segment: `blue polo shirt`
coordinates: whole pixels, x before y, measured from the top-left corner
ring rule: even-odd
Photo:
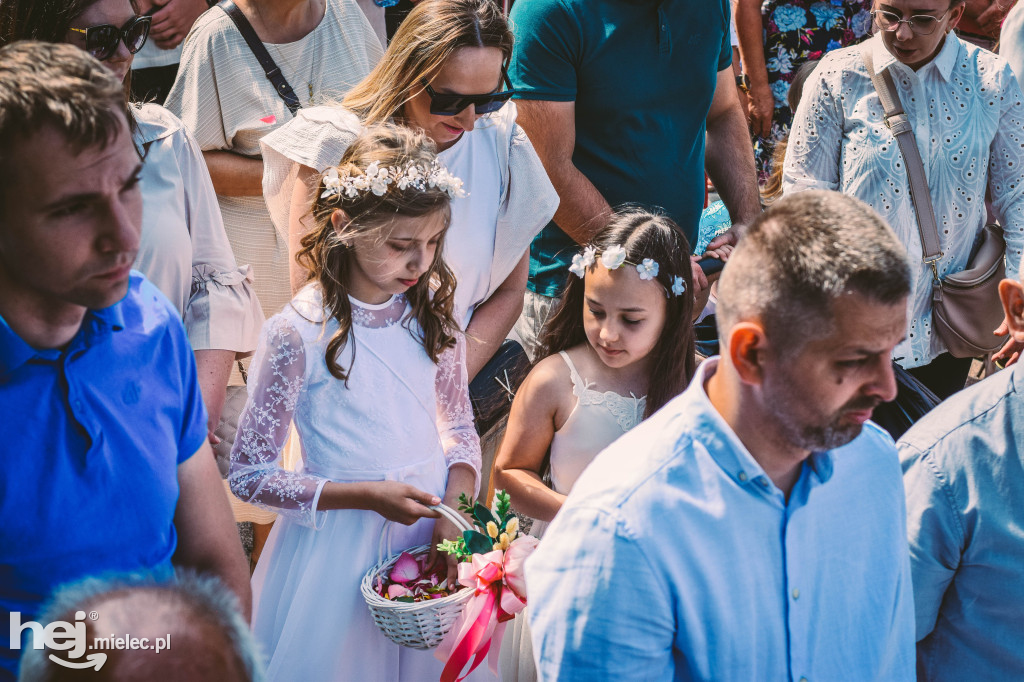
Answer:
[[[179,493],[176,468],[202,447],[208,431],[193,355],[178,314],[156,287],[133,271],[126,298],[109,308],[87,312],[79,332],[63,350],[36,350],[24,342],[0,316],[0,500],[0,680],[12,678],[20,652],[10,648],[8,623],[12,611],[21,612],[21,624],[34,619],[41,603],[57,585],[95,573],[168,567],[177,544],[173,520]]]
[[[510,12],[516,43],[509,73],[518,98],[575,103],[575,147],[572,161],[613,207],[629,201],[662,208],[680,225],[692,246],[695,242],[704,198],[705,120],[713,98],[718,72],[731,65],[730,0],[519,0]],[[570,261],[580,247],[552,221],[531,245],[530,290],[549,296],[561,294]]]

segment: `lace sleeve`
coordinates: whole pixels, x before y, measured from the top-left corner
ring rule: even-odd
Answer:
[[[281,465],[283,449],[289,432],[293,414],[303,388],[305,376],[305,351],[300,334],[284,317],[276,316],[266,324],[250,373],[248,401],[240,418],[235,442],[232,450],[228,480],[232,491],[241,500],[266,508],[315,528],[321,528],[326,519],[326,512],[317,510],[317,503],[326,479],[309,475],[287,471]]]
[[[799,105],[794,113],[783,169],[782,188],[785,195],[811,189],[839,190],[840,185],[840,163],[843,141],[843,114],[840,104],[840,98],[833,94],[832,82],[837,72],[833,59],[825,58],[807,80]]]
[[[1019,276],[1019,267],[1024,249],[1024,132],[1024,114],[1022,104],[1024,96],[1015,76],[1009,67],[1005,66],[1000,74],[1001,86],[996,93],[986,93],[990,107],[999,106],[1000,116],[995,135],[990,146],[989,185],[993,210],[1003,227],[1006,246],[1006,277],[1016,280]]]
[[[448,468],[459,462],[469,464],[475,472],[475,496],[479,491],[481,475],[481,448],[479,438],[474,425],[472,407],[469,399],[468,374],[466,363],[466,347],[464,335],[459,333],[455,347],[445,350],[439,359],[435,385],[437,409],[437,424]]]

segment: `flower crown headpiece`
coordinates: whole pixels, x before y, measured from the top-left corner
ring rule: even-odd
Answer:
[[[634,265],[641,280],[653,280],[659,273],[660,267],[658,262],[650,258],[644,258],[640,264],[629,263],[626,259],[626,250],[620,245],[612,245],[600,254],[600,262],[607,270],[615,270],[625,264]],[[582,279],[588,269],[597,262],[597,249],[593,246],[587,246],[582,252],[575,255],[568,270]],[[686,291],[686,284],[682,276],[674,276],[671,280],[671,286],[665,295],[680,296]]]
[[[443,165],[435,161],[428,167],[410,161],[403,167],[381,167],[379,162],[375,161],[369,164],[362,175],[353,175],[348,172],[339,173],[337,168],[330,168],[323,174],[323,183],[326,189],[321,193],[321,198],[344,195],[349,198],[356,198],[360,193],[369,191],[378,196],[383,196],[392,184],[403,191],[410,187],[424,192],[428,187],[440,189],[448,194],[450,198],[461,198],[467,194],[463,187],[463,181],[449,172]]]

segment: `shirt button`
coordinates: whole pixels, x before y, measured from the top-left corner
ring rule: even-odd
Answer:
[[[757,479],[757,482],[761,487],[766,488],[768,487],[768,481],[765,477],[761,477]]]
[[[799,681],[800,682],[808,682],[808,679],[805,677],[801,677]]]
[[[794,600],[795,600],[799,599],[799,595],[800,595],[799,589],[795,588],[793,588],[792,592],[792,596]]]
[[[77,400],[75,400],[74,405],[77,410],[81,410],[82,409],[82,405],[81,401]]]
[[[738,473],[737,478],[742,482],[746,482],[748,479],[748,475],[744,472],[742,471]]]

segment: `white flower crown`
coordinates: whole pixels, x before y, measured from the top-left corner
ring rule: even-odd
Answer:
[[[593,246],[587,246],[582,252],[575,255],[569,268],[570,272],[582,279],[585,275],[586,271],[597,262],[597,249]],[[613,270],[617,269],[627,262],[625,249],[620,245],[613,245],[605,250],[600,257],[601,264],[608,270]],[[659,273],[660,267],[658,262],[650,258],[645,258],[640,264],[634,264],[641,280],[653,280]],[[666,295],[681,296],[686,290],[685,280],[680,276],[673,276],[670,290],[666,290]]]
[[[437,188],[447,193],[450,198],[461,198],[467,194],[463,187],[463,181],[449,172],[443,165],[435,160],[428,168],[411,161],[403,167],[381,167],[379,162],[375,161],[368,165],[363,174],[354,176],[347,172],[340,174],[337,168],[330,168],[323,175],[324,191],[320,198],[343,195],[349,198],[355,198],[362,192],[370,191],[377,196],[383,196],[388,190],[389,185],[393,184],[402,192],[410,187],[424,192],[427,187]]]

